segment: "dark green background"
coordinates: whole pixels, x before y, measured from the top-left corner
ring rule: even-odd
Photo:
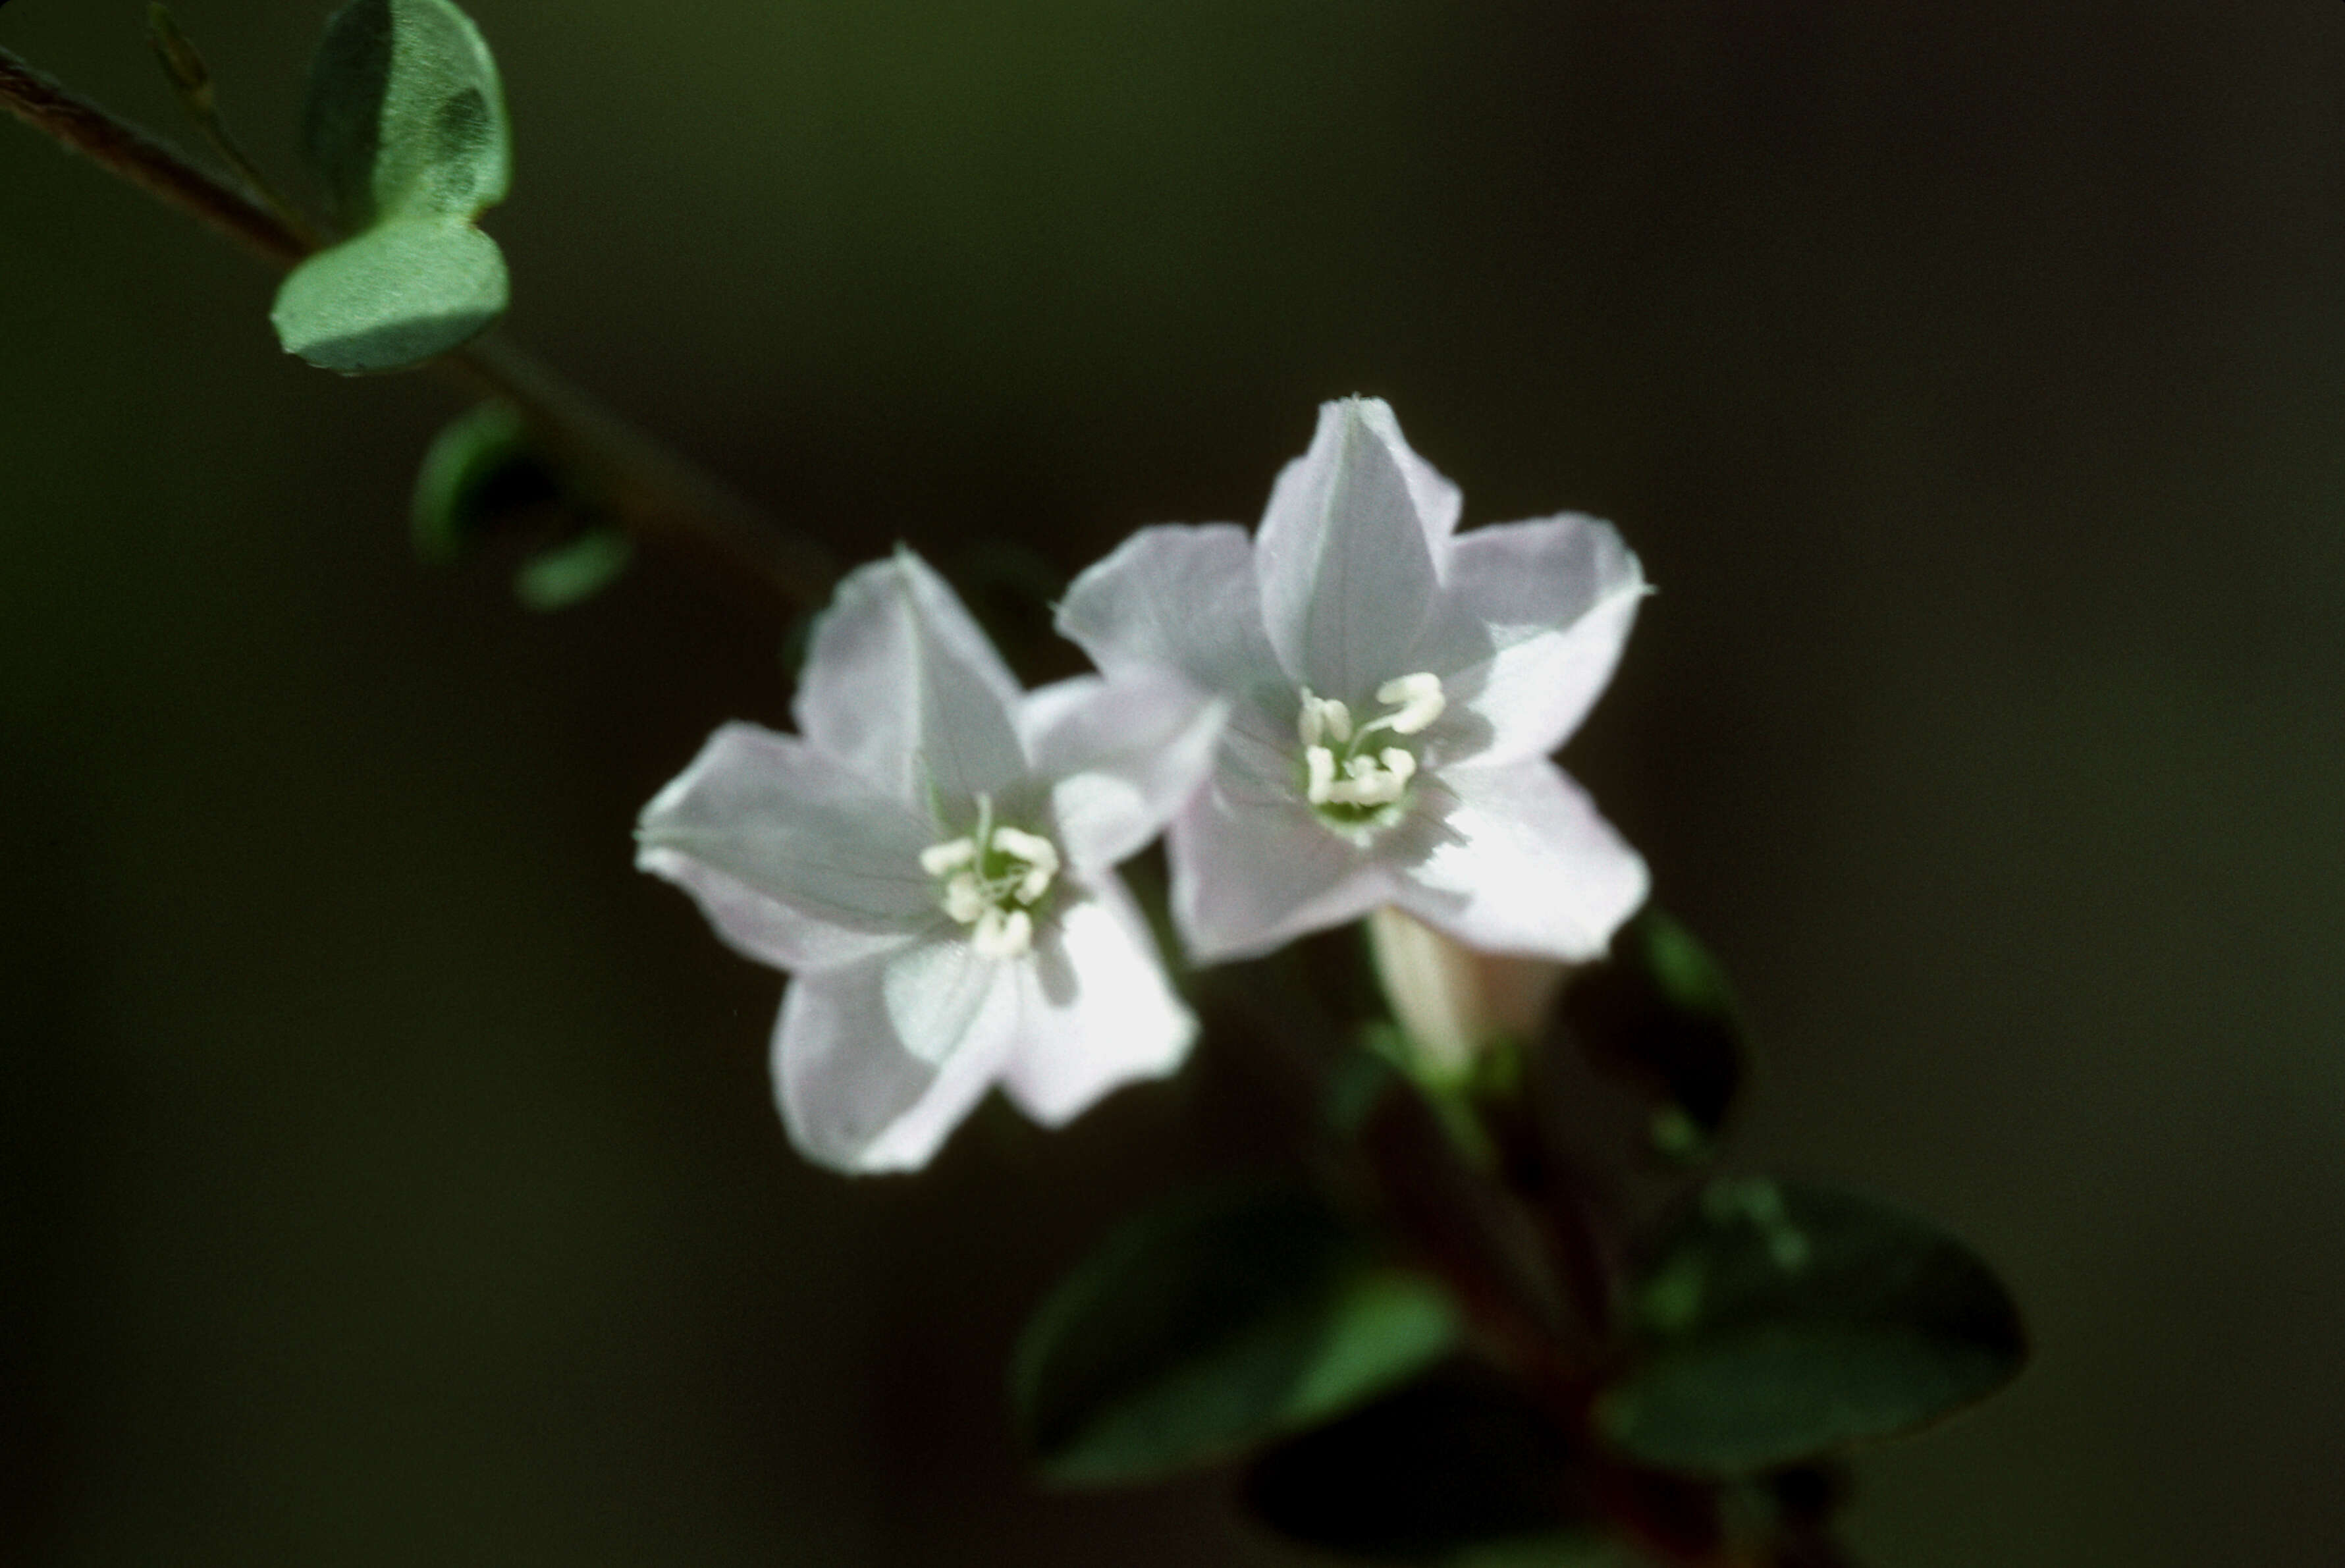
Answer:
[[[1768,1048],[1746,1155],[1890,1191],[1952,1225],[2002,1267],[2033,1315],[2038,1362],[1995,1403],[1865,1462],[1855,1536],[1886,1567],[2302,1562],[2344,1535],[2345,996],[2345,5],[2304,4],[1436,4],[477,0],[519,127],[517,197],[491,220],[515,269],[514,330],[592,386],[853,556],[908,539],[971,581],[986,539],[1022,540],[1064,573],[1145,521],[1252,517],[1323,396],[1381,392],[1484,521],[1573,506],[1616,517],[1658,583],[1615,687],[1568,758],[1731,968]],[[493,573],[427,574],[402,540],[408,475],[451,400],[429,379],[340,382],[276,352],[263,274],[172,215],[0,123],[0,1004],[5,1028],[0,1558],[39,1563],[1272,1564],[1210,1482],[1101,1501],[1028,1492],[1000,1435],[998,1369],[1022,1308],[1121,1207],[1259,1142],[1266,1072],[1226,1049],[1050,1138],[996,1108],[918,1182],[842,1182],[789,1154],[763,1078],[776,980],[719,950],[684,899],[629,870],[632,814],[721,718],[784,715],[777,626],[655,562],[584,612],[531,619]],[[184,0],[250,142],[283,168],[317,6]],[[151,124],[171,117],[130,0],[17,0],[0,39]]]

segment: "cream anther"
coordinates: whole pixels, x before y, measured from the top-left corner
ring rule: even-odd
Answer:
[[[1023,910],[1004,911],[990,906],[977,920],[972,935],[972,946],[979,956],[990,960],[1014,959],[1023,956],[1031,950],[1032,924],[1030,916]]]
[[[1334,755],[1330,748],[1323,745],[1311,745],[1305,751],[1306,780],[1306,798],[1312,805],[1322,805],[1330,801],[1335,782],[1335,769]]]
[[[1388,681],[1380,687],[1376,695],[1379,702],[1398,706],[1400,711],[1376,723],[1403,736],[1419,733],[1437,719],[1446,709],[1447,702],[1438,676],[1421,671]]]
[[[1317,697],[1307,687],[1301,691],[1301,706],[1297,721],[1299,737],[1306,747],[1319,746],[1325,740],[1332,740],[1340,746],[1353,738],[1353,726],[1347,705],[1339,699]]]
[[[923,870],[931,876],[943,876],[949,872],[971,864],[977,859],[977,845],[973,837],[965,837],[933,845],[920,852],[919,862]]]

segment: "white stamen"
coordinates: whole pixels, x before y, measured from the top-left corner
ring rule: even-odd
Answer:
[[[1416,757],[1403,748],[1386,748],[1380,754],[1381,759],[1388,771],[1404,784],[1416,774],[1417,765]]]
[[[1447,706],[1439,677],[1428,672],[1418,672],[1386,682],[1376,690],[1377,701],[1399,706],[1401,710],[1382,723],[1398,735],[1412,735],[1421,732],[1441,716]]]
[[[1326,746],[1314,745],[1306,749],[1306,799],[1313,805],[1326,804],[1331,799],[1335,782],[1335,761],[1333,753]]]
[[[990,799],[980,795],[976,833],[931,845],[919,856],[924,871],[945,881],[940,902],[945,912],[958,923],[972,927],[971,942],[980,956],[994,960],[1021,957],[1031,950],[1033,918],[1021,905],[1035,905],[1049,892],[1062,866],[1061,853],[1050,839],[1010,826],[993,826]]]
[[[952,878],[947,886],[944,900],[945,911],[957,922],[966,924],[977,921],[991,906],[979,880],[972,872],[963,871]]]
[[[1054,845],[1047,839],[1006,826],[994,830],[991,846],[997,850],[1025,861],[1030,865],[1049,873],[1055,873],[1060,868],[1060,858]]]
[[[977,859],[977,845],[974,837],[965,837],[933,845],[920,852],[919,862],[924,871],[932,876],[942,876],[950,871],[970,865]]]
[[[1318,697],[1306,687],[1301,690],[1301,706],[1297,719],[1298,734],[1306,748],[1321,744],[1326,738],[1339,744],[1349,742],[1354,733],[1348,707],[1342,700]]]
[[[1023,910],[1003,911],[998,907],[988,907],[978,920],[972,936],[972,946],[978,956],[990,960],[1015,959],[1023,956],[1031,950],[1032,924],[1030,916]]]

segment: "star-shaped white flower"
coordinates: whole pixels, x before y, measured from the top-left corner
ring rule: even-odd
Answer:
[[[1608,524],[1575,514],[1456,532],[1460,493],[1410,449],[1383,402],[1354,398],[1324,405],[1312,448],[1280,474],[1256,536],[1233,524],[1146,527],[1077,579],[1061,608],[1058,626],[1112,677],[1170,670],[1228,698],[1233,706],[1210,781],[1170,828],[1174,911],[1193,956],[1203,962],[1259,954],[1298,936],[1392,904],[1477,948],[1575,961],[1597,956],[1648,892],[1645,865],[1548,756],[1575,729],[1610,677],[1645,586],[1639,565]]]
[[[1170,990],[1148,929],[1112,867],[1153,838],[1207,770],[1225,707],[1175,675],[1087,677],[1025,693],[943,580],[914,556],[904,553],[851,574],[817,625],[794,707],[798,736],[727,724],[642,813],[637,865],[691,891],[723,938],[746,955],[793,972],[772,1044],[777,1095],[792,1141],[813,1161],[860,1173],[919,1168],[996,1082],[1037,1122],[1060,1125],[1121,1083],[1171,1073],[1187,1054],[1196,1023]]]

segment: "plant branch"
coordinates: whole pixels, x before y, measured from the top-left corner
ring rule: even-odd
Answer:
[[[11,52],[0,48],[0,102],[21,120],[239,244],[264,260],[285,270],[298,264],[311,249],[274,214],[185,160],[175,150],[36,70]]]
[[[491,335],[453,352],[442,362],[474,389],[513,403],[585,496],[646,544],[685,546],[749,575],[780,600],[807,608],[821,605],[839,573],[838,564],[821,545],[786,530],[742,494],[630,423],[511,341]],[[320,247],[298,224],[189,162],[177,151],[0,48],[0,102],[20,120],[204,224],[280,270],[296,267]]]

